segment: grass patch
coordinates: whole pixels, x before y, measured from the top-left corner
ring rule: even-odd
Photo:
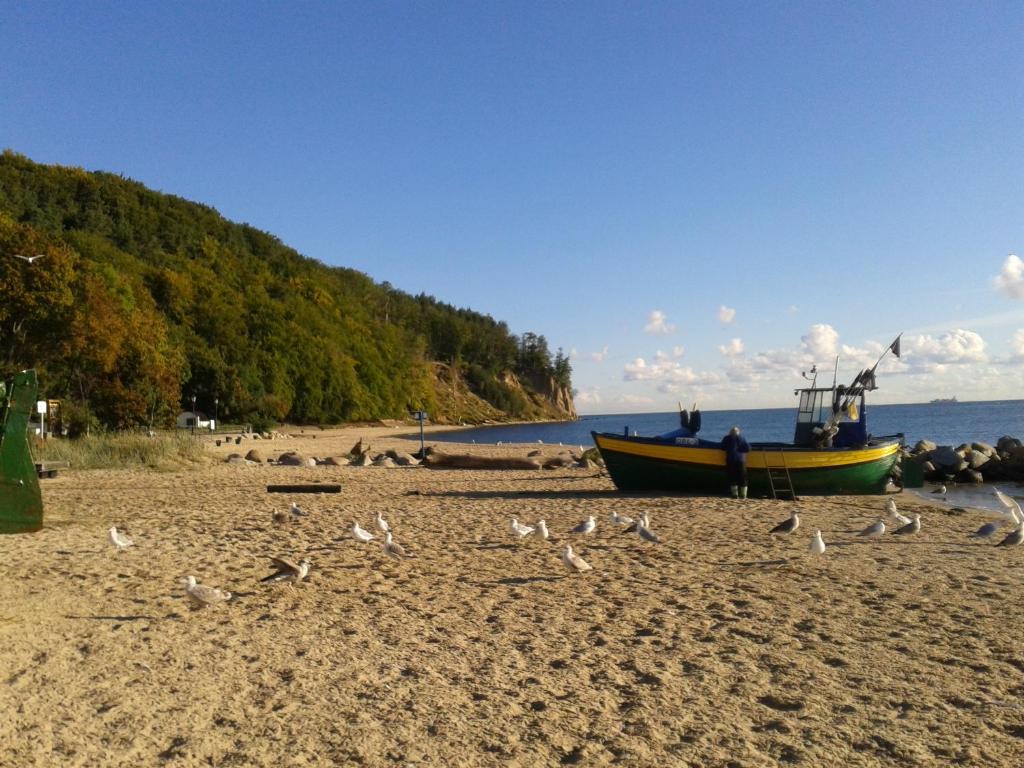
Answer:
[[[88,436],[75,439],[51,439],[44,442],[33,440],[32,453],[36,461],[67,461],[73,469],[108,469],[142,467],[163,470],[179,469],[184,465],[206,461],[205,449],[202,442],[187,432],[159,433],[153,437],[135,433],[114,433]]]

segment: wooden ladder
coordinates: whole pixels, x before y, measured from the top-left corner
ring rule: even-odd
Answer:
[[[778,467],[766,466],[769,484],[773,499],[778,500],[786,500],[795,501],[797,497],[793,488],[790,474],[786,462],[785,451],[781,447],[778,451],[781,461],[782,466]]]

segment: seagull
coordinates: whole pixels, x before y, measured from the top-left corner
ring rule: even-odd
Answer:
[[[593,532],[596,528],[596,522],[594,516],[589,516],[586,521],[584,521],[579,524],[570,531],[571,533],[587,535]]]
[[[275,524],[282,524],[288,521],[289,516],[288,513],[282,510],[273,510],[272,513],[272,522]]]
[[[592,567],[577,554],[574,553],[571,545],[566,545],[565,549],[562,553],[561,558],[566,567],[574,571],[585,571],[592,570]]]
[[[379,510],[376,514],[375,521],[377,526],[383,533],[387,533],[390,531],[390,527],[386,520],[382,516]]]
[[[534,527],[521,524],[517,519],[513,517],[510,522],[510,531],[516,536],[520,538],[527,536],[534,531]]]
[[[220,589],[198,584],[194,576],[188,575],[182,581],[188,596],[196,607],[215,606],[225,602],[231,599],[232,593]]]
[[[541,519],[537,523],[533,531],[534,535],[543,540],[548,540],[549,536],[549,532],[545,520]]]
[[[353,521],[351,532],[354,539],[362,543],[366,543],[374,539],[375,537],[364,529],[355,521]]]
[[[945,484],[941,484],[938,488],[932,491],[933,494],[938,494],[947,495],[947,488]]]
[[[623,533],[632,533],[637,532],[640,527],[650,528],[650,522],[648,513],[645,511],[640,514],[639,520],[631,522],[623,531]]]
[[[295,502],[291,502],[290,511],[291,515],[295,518],[303,516],[307,516],[307,513],[300,508]]]
[[[998,531],[1002,524],[1002,521],[993,521],[983,525],[975,532],[970,535],[970,538],[988,538],[994,535]]]
[[[297,582],[302,581],[308,575],[311,565],[311,561],[305,558],[298,564],[284,558],[270,557],[273,566],[277,569],[275,573],[261,579],[261,582],[278,582],[283,581],[288,582],[293,585]]]
[[[1013,546],[1020,545],[1024,539],[1024,523],[1020,524],[1009,534],[1001,541],[996,546]]]
[[[644,540],[653,543],[660,543],[661,541],[657,534],[642,524],[637,527],[637,534]]]
[[[904,535],[909,534],[915,534],[919,532],[921,527],[919,514],[913,514],[911,522],[893,531],[894,534]]]
[[[619,514],[613,510],[609,516],[610,521],[615,524],[630,524],[634,522],[633,518],[623,515]]]
[[[33,263],[39,259],[44,258],[46,254],[39,254],[31,256],[26,256],[19,254],[13,254],[15,258],[23,260],[30,264]]]
[[[810,542],[809,550],[812,554],[819,555],[823,554],[827,548],[822,538],[821,531],[817,529]]]
[[[998,500],[1007,510],[1008,516],[1018,524],[1024,521],[1024,512],[1022,512],[1021,506],[1013,498],[1002,492],[997,489],[994,492]]]
[[[899,526],[904,526],[910,524],[911,520],[897,511],[897,506],[895,500],[890,498],[886,503],[886,509],[888,513]]]
[[[781,522],[772,528],[769,533],[774,534],[790,534],[796,531],[800,524],[799,516],[795,510],[791,515],[790,518]]]
[[[398,542],[393,541],[392,534],[388,530],[385,534],[385,540],[382,545],[383,552],[388,556],[394,559],[400,559],[407,556],[402,546]]]
[[[119,551],[123,551],[125,549],[134,545],[133,540],[124,534],[118,531],[113,525],[109,530],[109,540]]]
[[[880,536],[885,533],[886,527],[883,519],[879,519],[878,521],[868,526],[859,532],[857,535],[861,537],[867,537],[872,538]]]

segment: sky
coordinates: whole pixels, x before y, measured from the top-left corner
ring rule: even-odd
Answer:
[[[812,364],[845,382],[874,362],[901,331],[901,359],[887,355],[880,365],[876,403],[1024,398],[1024,2],[334,2],[16,3],[0,0],[0,144],[38,161],[115,172],[163,191],[211,205],[227,217],[272,233],[305,255],[505,320],[514,333],[536,332],[570,355],[580,413],[664,412],[682,403],[712,409],[788,406]]]

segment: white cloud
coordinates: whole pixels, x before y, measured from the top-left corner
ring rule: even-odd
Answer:
[[[644,396],[628,394],[624,394],[619,399],[619,401],[627,405],[648,405],[653,404],[654,400],[652,398]]]
[[[740,338],[733,338],[728,344],[719,346],[719,350],[722,355],[726,357],[735,357],[744,353],[744,344]]]
[[[592,360],[598,363],[603,362],[607,356],[608,352],[608,347],[606,344],[600,352],[594,352],[590,354]]]
[[[683,346],[677,346],[679,345],[673,347],[673,351],[672,353],[674,358],[680,358],[684,356],[685,350]]]
[[[657,352],[654,362],[649,364],[642,358],[637,358],[624,367],[623,380],[628,381],[646,381],[659,382],[659,387],[663,392],[666,385],[680,385],[709,384],[721,381],[721,376],[713,372],[694,371],[691,367],[684,367],[661,352]]]
[[[829,324],[816,324],[810,327],[809,333],[801,338],[802,343],[815,359],[836,357],[839,333]]]
[[[1009,254],[1005,260],[999,275],[995,277],[993,281],[996,288],[1011,298],[1016,299],[1024,299],[1024,260],[1013,254]]]
[[[1010,340],[1010,347],[1014,357],[1017,358],[1024,358],[1024,329],[1018,329],[1013,335]]]
[[[601,402],[601,398],[597,388],[587,390],[579,391],[574,394],[574,401],[577,406],[587,406],[596,405]]]
[[[675,331],[675,325],[668,322],[665,313],[660,310],[654,310],[649,315],[647,324],[644,328],[644,332],[655,334],[668,334]]]
[[[928,335],[904,337],[903,343],[904,357],[912,370],[941,370],[943,366],[970,363],[983,363],[988,361],[988,356],[985,350],[986,343],[980,335],[970,330],[954,329],[936,338]]]
[[[721,323],[726,324],[732,323],[735,318],[736,312],[735,308],[730,308],[722,304],[719,309],[718,316]]]

